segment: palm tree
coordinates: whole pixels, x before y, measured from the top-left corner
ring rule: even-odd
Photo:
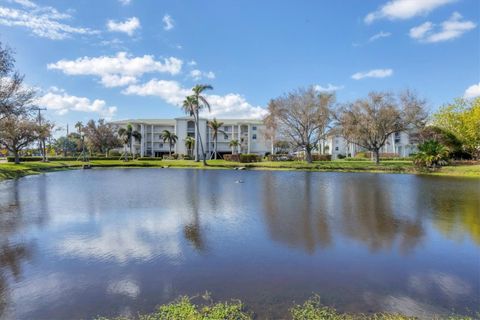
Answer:
[[[237,140],[231,140],[229,144],[229,145],[232,149],[232,154],[236,154],[236,151],[239,145],[239,141]]]
[[[218,135],[219,131],[221,133],[225,133],[224,131],[220,130],[224,123],[223,122],[219,122],[214,118],[213,120],[208,122],[208,125],[209,127],[212,131],[213,136],[212,137],[214,141],[214,158],[216,161],[217,157],[217,149]]]
[[[133,154],[132,147],[133,143],[132,142],[132,138],[136,139],[141,140],[141,135],[138,131],[134,130],[133,131],[133,127],[130,123],[129,125],[128,123],[127,128],[121,128],[118,130],[118,134],[120,138],[124,143],[125,149],[125,161],[129,161],[128,160],[127,152],[126,149],[128,145],[133,159]]]
[[[197,84],[192,88],[193,94],[194,111],[196,118],[196,122],[197,132],[200,133],[199,126],[199,111],[204,108],[207,108],[210,112],[210,105],[207,100],[202,94],[205,90],[211,90],[214,88],[210,85],[202,84]],[[203,157],[203,161],[204,165],[207,165],[206,160],[206,156],[204,150],[202,139],[200,134],[198,134],[198,141],[200,145]],[[197,145],[197,150],[196,161],[199,162],[198,151],[198,143]]]
[[[164,130],[162,133],[162,138],[164,142],[167,142],[168,140],[169,148],[169,155],[171,158],[171,150],[173,145],[177,142],[178,138],[178,136],[168,130]]]
[[[187,136],[185,140],[185,146],[187,149],[188,155],[191,156],[193,155],[191,154],[195,145],[195,139],[193,137],[189,136]]]
[[[78,133],[80,134],[83,128],[83,123],[80,121],[79,121],[75,123],[75,128],[76,128]]]

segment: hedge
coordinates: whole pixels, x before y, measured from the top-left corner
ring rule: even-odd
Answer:
[[[149,160],[160,161],[164,159],[161,157],[140,157],[135,160],[143,161],[147,161],[145,160],[151,161]]]
[[[224,154],[223,157],[225,161],[241,162],[240,161],[240,155],[236,154]]]
[[[260,162],[261,161],[261,157],[259,155],[255,154],[241,154],[240,157],[240,161],[241,163],[245,163]]]
[[[80,161],[82,157],[47,157],[48,162],[49,161],[76,161],[77,159]],[[20,162],[29,162],[42,161],[43,158],[38,156],[33,156],[31,157],[19,157]],[[118,160],[121,158],[117,157],[89,157],[87,156],[89,160]],[[15,157],[9,156],[7,158],[8,163],[9,162],[15,162]]]

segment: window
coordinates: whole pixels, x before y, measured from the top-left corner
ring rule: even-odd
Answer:
[[[335,151],[338,151],[340,149],[337,147],[335,147]]]
[[[257,130],[257,127],[255,126],[252,127],[253,130]]]
[[[224,134],[224,140],[228,140],[228,135],[226,134]]]
[[[257,139],[257,135],[255,134],[252,135],[252,140],[256,140]]]

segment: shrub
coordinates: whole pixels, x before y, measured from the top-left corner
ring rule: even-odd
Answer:
[[[259,162],[261,161],[261,157],[259,155],[253,154],[241,154],[239,158],[241,163],[246,163]]]
[[[337,157],[339,159],[345,159],[346,157],[346,156],[342,154],[338,154]]]
[[[166,154],[165,156],[164,154],[162,158],[165,160],[176,160],[180,157],[179,156],[178,154],[174,154],[170,155]]]
[[[160,157],[141,157],[137,158],[137,160],[142,161],[149,160],[160,161],[163,159]]]
[[[121,155],[121,153],[119,151],[115,150],[110,150],[108,153],[109,157],[120,157]]]
[[[312,156],[312,160],[315,161],[331,161],[331,155],[325,154],[313,154]]]
[[[271,154],[266,158],[270,161],[293,161],[293,157],[291,155],[287,154]]]
[[[240,162],[240,156],[237,154],[224,154],[223,156],[224,160],[228,161],[239,162]]]
[[[419,151],[415,157],[414,162],[417,167],[424,168],[435,168],[448,164],[449,149],[435,140],[428,140],[418,146]]]

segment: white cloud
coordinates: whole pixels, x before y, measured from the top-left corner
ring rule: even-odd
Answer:
[[[118,22],[113,20],[109,20],[107,23],[107,27],[109,31],[116,32],[122,32],[127,34],[131,37],[137,29],[141,27],[139,19],[135,17],[132,17],[123,22]]]
[[[188,65],[191,66],[196,66],[197,64],[198,63],[194,60],[192,60],[188,62]]]
[[[131,4],[132,0],[119,0],[120,3],[125,6]]]
[[[384,5],[376,11],[370,13],[364,18],[364,22],[368,24],[373,22],[376,20],[385,18],[390,20],[401,19],[408,19],[420,15],[424,15],[439,7],[457,1],[455,0],[391,0]]]
[[[170,30],[174,28],[174,21],[172,17],[170,15],[166,14],[162,19],[162,20],[164,24],[164,30]]]
[[[391,33],[389,32],[384,32],[382,31],[374,35],[369,38],[369,42],[372,42],[378,40],[382,38],[390,37],[391,35]]]
[[[355,80],[360,80],[366,78],[384,78],[393,75],[393,70],[391,69],[375,69],[367,72],[358,72],[352,75],[351,78]]]
[[[104,100],[96,99],[92,101],[88,98],[84,97],[79,97],[70,95],[63,91],[56,88],[51,88],[51,90],[42,96],[38,98],[37,104],[45,107],[50,110],[54,110],[57,114],[63,115],[71,111],[95,113],[99,114],[100,116],[108,119],[115,115],[118,107],[112,106],[108,106]]]
[[[344,86],[339,86],[333,85],[329,83],[324,87],[320,85],[315,85],[314,88],[316,91],[323,92],[331,92],[340,90],[344,88]]]
[[[416,27],[410,29],[409,34],[411,38],[418,40],[422,42],[432,43],[446,41],[451,40],[457,38],[461,36],[465,33],[475,28],[476,24],[471,21],[462,20],[462,15],[457,12],[454,12],[451,17],[447,20],[441,23],[440,28],[436,28],[435,24],[430,22],[426,22]]]
[[[190,77],[195,80],[199,80],[203,78],[211,79],[215,79],[215,73],[211,71],[207,72],[204,72],[200,70],[196,69],[190,71]]]
[[[74,60],[61,60],[55,63],[48,64],[47,69],[53,69],[60,70],[64,73],[70,75],[91,75],[99,77],[103,85],[107,87],[112,87],[123,86],[136,83],[139,77],[146,73],[155,72],[168,73],[172,75],[178,74],[181,70],[183,61],[174,57],[165,58],[163,61],[156,61],[152,55],[145,55],[142,57],[133,57],[124,52],[120,52],[115,56],[85,57]]]
[[[464,97],[468,99],[478,97],[480,96],[480,82],[477,84],[472,85],[465,90]]]
[[[222,118],[261,118],[266,114],[266,110],[259,106],[253,106],[240,94],[230,93],[222,96],[207,94],[206,96],[211,106],[211,113],[203,112],[202,116]],[[152,96],[158,96],[168,103],[176,106],[180,106],[187,95],[191,95],[191,89],[183,88],[177,81],[157,80],[155,79],[141,85],[132,85],[126,88],[122,93],[129,95]]]
[[[64,21],[72,17],[68,14],[60,12],[54,8],[46,6],[42,7],[29,0],[15,0],[14,2],[21,5],[23,9],[17,9],[0,6],[0,25],[3,25],[11,27],[22,27],[30,30],[32,34],[53,40],[60,40],[69,38],[76,34],[85,35],[97,34],[98,31],[82,27],[74,27],[68,24],[64,23]]]
[[[409,34],[411,38],[417,39],[421,39],[425,37],[425,35],[433,29],[433,24],[430,22],[426,22],[416,27],[411,28]]]

